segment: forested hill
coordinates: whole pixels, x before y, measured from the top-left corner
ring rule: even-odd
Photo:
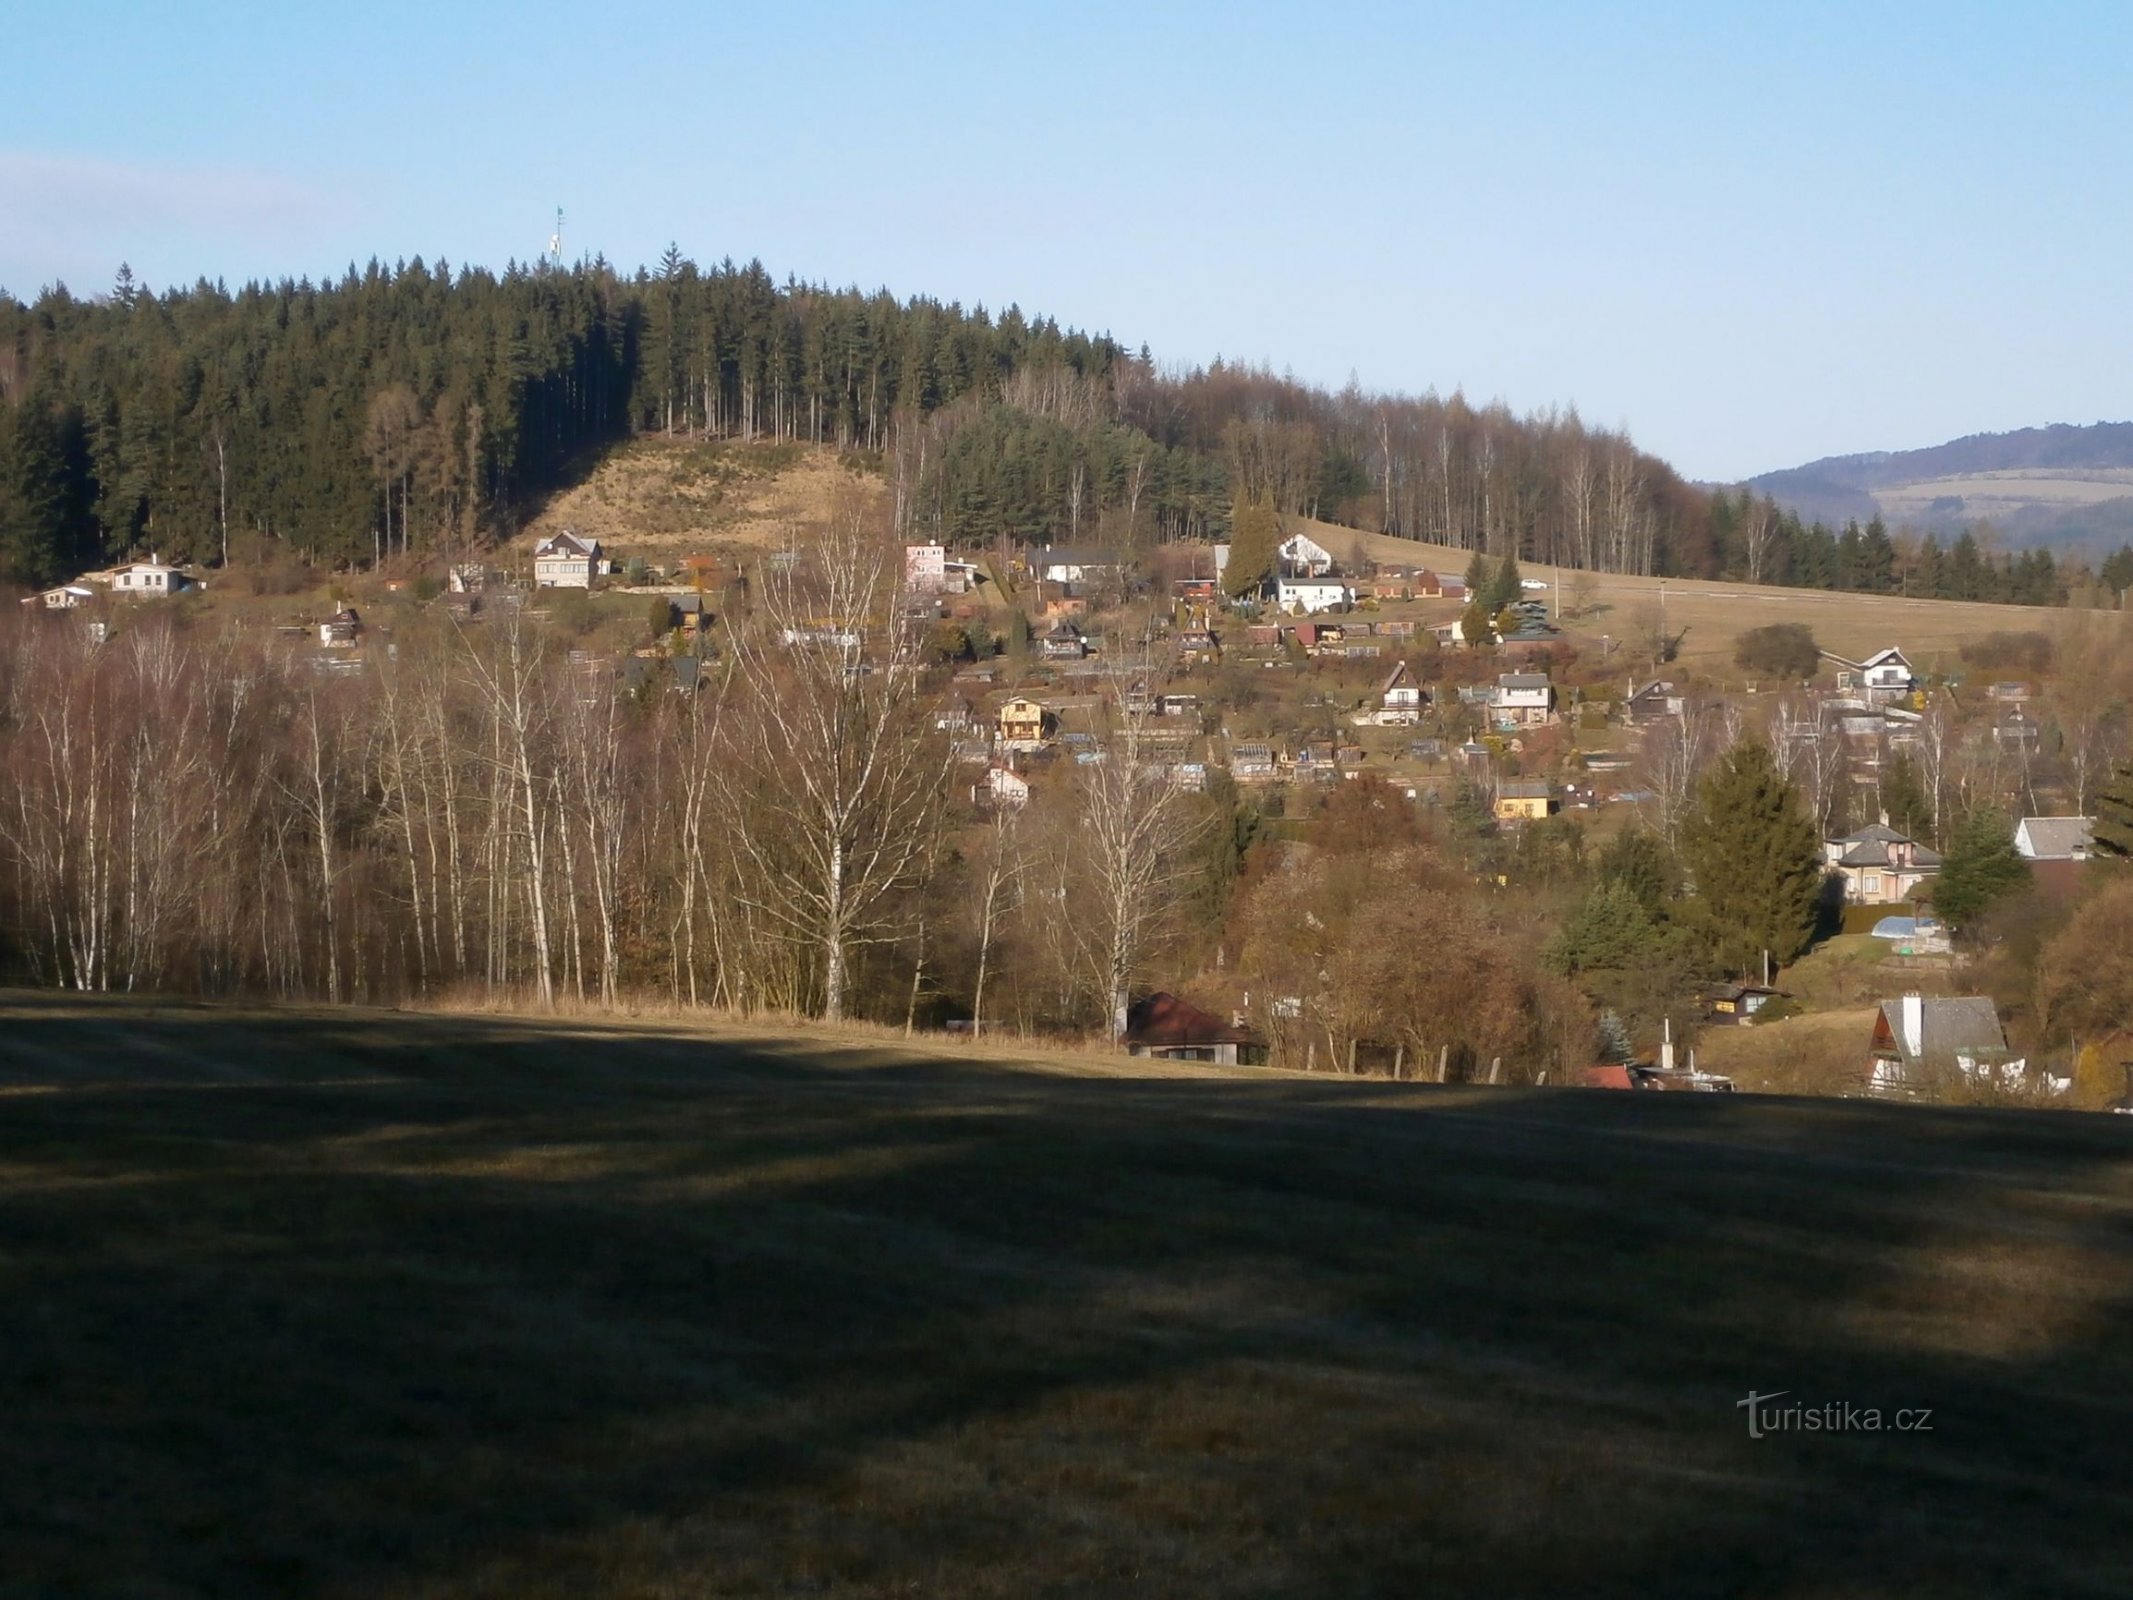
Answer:
[[[350,270],[339,280],[151,291],[122,269],[111,292],[86,300],[55,287],[28,306],[0,293],[0,581],[37,584],[135,551],[202,563],[290,554],[328,565],[441,554],[512,535],[551,491],[586,474],[609,446],[637,433],[791,439],[835,447],[884,473],[905,528],[967,547],[1004,539],[1143,543],[1223,537],[1236,504],[1259,503],[1360,528],[1562,566],[1846,587],[1908,585],[1871,539],[1836,534],[1692,487],[1621,434],[1587,427],[1572,411],[1522,416],[1452,398],[1331,393],[1245,366],[1163,371],[1150,352],[1020,313],[772,280],[759,264],[701,267],[671,249],[655,268],[624,276],[602,262],[489,271],[412,262]],[[1984,561],[1973,576],[1980,596],[2055,600],[2065,587],[2056,571]]]
[[[1620,436],[1586,428],[1571,414],[1527,418],[1451,400],[1335,395],[1239,366],[1159,374],[1150,353],[1020,314],[772,280],[759,265],[701,268],[672,251],[655,269],[624,277],[602,263],[495,273],[414,262],[349,271],[341,280],[151,291],[122,273],[113,292],[89,300],[51,289],[29,305],[0,296],[0,575],[35,582],[137,549],[190,560],[242,559],[268,540],[329,563],[453,548],[510,533],[545,492],[585,470],[605,445],[638,431],[789,437],[866,453],[897,477],[905,517],[950,539],[1219,536],[1240,496],[1403,535],[1602,567],[1695,572],[1714,568],[1705,498]]]
[[[2118,545],[2133,531],[2133,421],[2086,426],[2059,425],[1969,436],[1928,448],[1833,457],[1752,478],[1747,486],[1806,518],[1837,522],[1882,516],[1941,534],[1986,522],[2017,543]]]

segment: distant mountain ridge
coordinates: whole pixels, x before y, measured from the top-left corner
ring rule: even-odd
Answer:
[[[1832,457],[1751,478],[1747,485],[1807,519],[1835,525],[1880,515],[1890,524],[1946,534],[1988,522],[2012,544],[2049,547],[2114,546],[2133,537],[2133,422],[2101,422],[2086,426],[2061,424],[1994,434],[1977,434],[1923,449]]]

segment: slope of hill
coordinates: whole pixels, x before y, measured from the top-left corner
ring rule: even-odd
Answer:
[[[2059,632],[2076,613],[2057,608],[1922,599],[1717,581],[1569,571],[1542,566],[1527,569],[1528,578],[1564,586],[1563,607],[1585,600],[1562,620],[1567,634],[1583,648],[1598,650],[1647,635],[1660,623],[1662,604],[1667,633],[1681,636],[1680,661],[1721,678],[1736,671],[1732,659],[1741,634],[1772,622],[1805,623],[1823,647],[1856,659],[1890,644],[1901,646],[1922,669],[1953,669],[1961,646],[1990,632]],[[1304,530],[1341,560],[1357,555],[1379,562],[1426,562],[1450,574],[1464,573],[1473,553],[1302,519],[1288,519],[1283,526]]]
[[[668,564],[679,556],[784,546],[827,525],[841,493],[879,493],[880,480],[849,468],[833,448],[797,444],[673,439],[648,434],[608,449],[587,478],[549,497],[528,524],[520,543],[531,544],[566,527],[580,530],[620,552]]]
[[[2085,427],[2064,425],[1971,436],[1927,449],[1834,457],[1750,479],[1749,485],[1805,517],[1833,524],[1880,515],[1890,522],[1946,534],[1987,520],[2013,542],[2036,545],[2115,544],[2133,533],[2133,423],[2100,423]]]
[[[0,996],[0,1187],[8,1293],[0,1298],[0,1490],[9,1594],[496,1596],[1571,1593],[2104,1594],[2123,1582],[2123,1443],[2133,1425],[2126,1130],[2114,1119],[1737,1098],[1432,1088],[1057,1057],[1021,1064],[831,1031],[327,1010],[232,1010],[50,994]],[[1779,1406],[1851,1407],[1851,1431],[1779,1431]],[[1782,1390],[1753,1438],[1741,1399]]]

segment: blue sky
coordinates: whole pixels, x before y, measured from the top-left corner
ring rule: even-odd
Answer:
[[[1923,445],[1972,431],[2133,416],[2133,7],[2114,5],[1085,5],[1070,8],[816,4],[631,8],[388,2],[360,8],[71,3],[9,16],[10,93],[0,102],[0,284],[26,297],[51,280],[98,292],[123,258],[149,283],[328,273],[373,255],[491,263],[538,253],[562,204],[569,248],[634,267],[674,240],[698,259],[759,257],[773,273],[1029,309],[1152,347],[1163,362],[1252,359],[1324,384],[1577,407],[1700,477],[1731,478],[1829,453]]]

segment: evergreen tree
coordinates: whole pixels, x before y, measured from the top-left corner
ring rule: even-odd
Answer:
[[[1934,887],[1933,898],[1937,914],[1953,928],[1965,928],[1998,901],[2028,882],[2028,867],[2014,847],[2011,824],[2005,815],[1988,809],[1972,813],[1956,829]]]
[[[1465,590],[1470,601],[1486,601],[1490,593],[1493,574],[1486,553],[1478,548],[1473,551],[1464,576]],[[1489,609],[1492,614],[1495,609],[1492,605]]]
[[[1224,575],[1225,588],[1233,597],[1254,594],[1274,572],[1279,556],[1280,537],[1278,516],[1270,502],[1257,500],[1237,506],[1232,512],[1230,552]]]
[[[1869,593],[1889,593],[1895,590],[1896,550],[1886,526],[1878,513],[1870,522],[1862,537],[1858,560],[1857,589]]]
[[[1822,892],[1824,871],[1820,837],[1797,792],[1776,768],[1768,745],[1751,737],[1734,746],[1703,782],[1700,810],[1689,819],[1683,834],[1683,853],[1696,887],[1697,903],[1713,952],[1733,971],[1752,971],[1766,949],[1774,962],[1787,964],[1809,947]]]
[[[1889,820],[1890,826],[1910,838],[1935,845],[1939,842],[1932,836],[1932,809],[1915,761],[1909,751],[1898,751],[1883,770],[1879,787],[1879,805]]]
[[[1493,615],[1499,613],[1522,597],[1522,578],[1515,554],[1507,551],[1490,581],[1487,593],[1489,611]]]
[[[1679,888],[1679,870],[1661,837],[1643,827],[1631,827],[1615,835],[1602,851],[1594,866],[1598,881],[1619,885],[1632,895],[1654,921],[1663,920]]]
[[[1620,881],[1604,880],[1594,885],[1571,910],[1545,954],[1552,969],[1571,977],[1587,971],[1626,968],[1633,963],[1657,935],[1656,923],[1633,891]]]
[[[2122,544],[2118,550],[2103,562],[2099,575],[2103,583],[2113,591],[2121,594],[2129,588],[2133,588],[2133,544]]]
[[[2094,802],[2096,813],[2093,832],[2094,848],[2099,856],[2122,860],[2133,859],[2133,765],[2118,768],[2100,789]]]

